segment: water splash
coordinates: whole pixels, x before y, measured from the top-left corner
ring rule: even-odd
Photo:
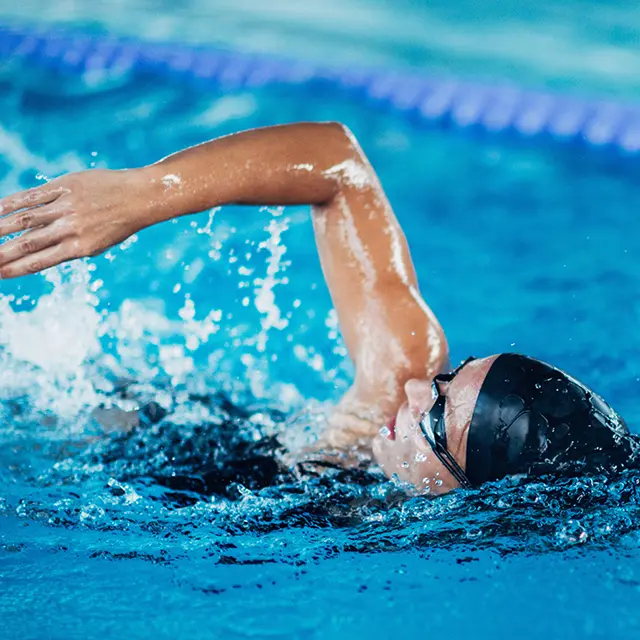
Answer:
[[[0,391],[4,398],[18,397],[28,395],[32,411],[54,414],[63,420],[75,416],[80,409],[96,403],[97,395],[90,378],[90,363],[101,351],[99,338],[102,331],[102,318],[97,309],[96,283],[90,287],[91,267],[83,261],[72,265],[48,271],[44,279],[53,286],[51,292],[40,297],[30,310],[20,310],[14,295],[0,296]]]
[[[287,284],[288,280],[283,272],[288,265],[283,261],[283,257],[286,252],[286,247],[282,241],[282,234],[288,227],[288,218],[274,218],[270,221],[267,231],[269,235],[268,239],[260,243],[258,251],[267,251],[267,268],[265,278],[255,278],[254,303],[256,308],[262,316],[261,323],[261,332],[257,335],[255,341],[256,349],[260,354],[266,351],[269,332],[273,330],[284,330],[289,323],[283,316],[277,304],[274,289],[277,284]],[[283,210],[278,208],[275,213],[280,216]]]
[[[152,402],[141,408],[146,422],[132,431],[96,441],[66,456],[60,448],[46,452],[53,462],[24,471],[17,488],[3,492],[3,514],[57,526],[103,531],[121,531],[150,543],[149,531],[162,532],[161,541],[174,540],[182,549],[195,550],[204,544],[239,561],[247,557],[271,562],[273,550],[265,540],[282,541],[294,531],[304,531],[304,538],[289,538],[286,552],[278,556],[286,561],[303,563],[344,553],[369,553],[408,549],[426,552],[448,549],[471,554],[483,550],[501,554],[542,554],[584,545],[612,545],[623,539],[638,540],[640,508],[640,472],[627,472],[615,480],[598,477],[574,478],[550,482],[509,479],[469,491],[457,491],[438,498],[410,497],[403,486],[387,479],[374,469],[343,469],[312,466],[290,467],[277,438],[291,426],[289,417],[247,397],[237,406],[221,395],[175,399],[168,412],[159,412]],[[191,416],[180,415],[179,406],[190,406]]]

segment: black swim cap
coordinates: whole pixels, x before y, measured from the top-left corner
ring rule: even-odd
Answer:
[[[516,354],[502,354],[493,363],[481,388],[470,425],[467,446],[466,475],[470,484],[475,486],[511,475],[576,475],[586,473],[611,473],[627,467],[634,456],[636,446],[623,419],[599,396],[561,370],[529,357]]]

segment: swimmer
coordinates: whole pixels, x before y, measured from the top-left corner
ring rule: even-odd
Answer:
[[[327,453],[342,452],[341,459],[371,456],[390,478],[395,475],[424,492],[439,494],[458,487],[473,487],[508,476],[569,475],[618,472],[634,458],[635,442],[622,418],[598,395],[562,371],[525,355],[507,353],[469,360],[451,371],[448,343],[442,327],[420,293],[407,241],[372,167],[350,131],[337,123],[301,123],[240,132],[187,149],[146,167],[121,171],[93,170],[72,174],[0,200],[0,238],[20,233],[0,246],[0,278],[8,279],[35,273],[70,260],[97,255],[150,225],[223,205],[310,205],[321,264],[355,373],[353,385],[335,408],[316,447]]]

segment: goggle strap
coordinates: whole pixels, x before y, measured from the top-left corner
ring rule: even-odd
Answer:
[[[428,444],[438,459],[463,488],[468,488],[472,486],[465,473],[455,459],[446,448],[446,429],[444,423],[444,412],[446,397],[440,393],[436,382],[450,382],[464,366],[475,358],[471,357],[466,360],[452,372],[448,374],[439,374],[434,378],[433,387],[436,400],[430,412],[421,418],[419,424],[420,428]],[[427,428],[427,420],[429,424]]]

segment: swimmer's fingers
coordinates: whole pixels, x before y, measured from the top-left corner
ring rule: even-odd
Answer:
[[[68,191],[62,180],[57,180],[42,186],[22,191],[0,199],[0,216],[4,216],[22,210],[50,203]]]
[[[56,204],[45,206],[40,206],[15,213],[0,218],[0,238],[19,232],[49,224],[61,216],[61,207]],[[62,203],[63,199],[58,202]]]
[[[5,279],[20,277],[25,275],[37,273],[72,259],[74,259],[73,251],[71,245],[65,242],[60,244],[55,245],[13,261],[0,267],[0,278]]]
[[[49,226],[33,229],[24,233],[18,237],[11,240],[0,245],[0,266],[10,263],[59,243],[63,239],[64,235],[62,227],[55,224]]]

